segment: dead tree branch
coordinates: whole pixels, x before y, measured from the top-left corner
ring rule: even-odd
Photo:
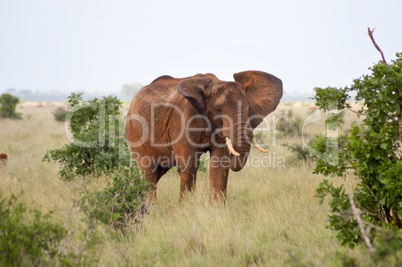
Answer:
[[[368,26],[368,34],[372,42],[376,49],[380,52],[382,59],[385,65],[386,64],[387,64],[385,57],[381,48],[379,47],[374,38],[373,33],[375,31],[375,27],[372,31]]]
[[[356,114],[361,115],[366,115],[368,114],[358,111],[356,111],[349,107],[347,107],[347,109]]]
[[[372,253],[375,251],[375,248],[372,246],[369,235],[366,229],[365,228],[363,221],[361,217],[361,213],[360,211],[355,205],[352,194],[349,197],[350,203],[352,210],[354,218],[356,219],[361,233],[366,244],[371,254]]]

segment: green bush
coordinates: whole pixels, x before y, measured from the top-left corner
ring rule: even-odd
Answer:
[[[14,119],[21,119],[22,117],[20,113],[16,113],[16,105],[20,102],[19,98],[16,97],[6,93],[7,94],[2,94],[0,98],[0,117]]]
[[[100,100],[96,98],[86,102],[82,100],[82,94],[78,94],[72,93],[68,100],[72,110],[67,112],[66,120],[70,122],[69,127],[74,141],[59,149],[49,150],[44,157],[43,161],[49,162],[53,160],[60,164],[60,171],[61,179],[66,180],[71,180],[76,176],[99,175],[105,172],[111,172],[119,165],[130,166],[130,161],[131,153],[126,143],[124,131],[124,123],[120,113],[121,103],[116,97],[108,96]]]
[[[111,226],[115,229],[124,233],[128,231],[131,225],[141,225],[144,216],[147,212],[146,200],[150,189],[150,185],[138,169],[139,168],[122,166],[113,173],[113,183],[111,184],[103,190],[101,190],[84,194],[81,200],[80,205],[83,210],[91,220],[96,220]]]
[[[285,147],[290,151],[293,152],[295,155],[296,156],[294,160],[291,160],[292,163],[305,162],[309,164],[309,166],[311,161],[310,158],[310,153],[309,149],[300,144],[295,143],[291,144],[286,143],[281,145]]]
[[[64,122],[66,119],[67,112],[66,108],[63,107],[59,107],[53,111],[52,114],[53,114],[56,121]]]
[[[292,110],[287,110],[289,111],[284,111],[280,114],[280,118],[276,125],[276,129],[285,137],[297,137],[302,135],[302,129],[303,121],[300,116],[295,116]]]
[[[26,208],[24,204],[17,202],[17,198],[13,196],[7,199],[0,196],[0,266],[42,266],[71,265],[73,257],[62,253],[59,249],[60,242],[67,236],[67,231],[60,225],[52,221],[49,215],[44,215],[37,210],[31,211]]]
[[[79,175],[86,177],[106,173],[113,177],[113,183],[108,185],[104,190],[97,190],[93,192],[85,192],[78,202],[87,217],[90,229],[86,232],[90,233],[97,227],[99,222],[108,225],[121,232],[129,231],[131,225],[139,225],[147,211],[145,203],[150,186],[138,169],[131,163],[131,153],[126,143],[122,117],[120,113],[121,103],[116,97],[105,97],[101,100],[96,99],[86,102],[82,100],[82,95],[72,93],[68,100],[72,110],[67,112],[66,120],[70,122],[69,127],[74,139],[71,143],[66,145],[62,148],[48,151],[43,160],[48,161],[54,160],[60,164],[60,174],[62,180],[70,180]]]
[[[330,205],[332,213],[329,217],[329,227],[336,232],[337,237],[341,244],[353,247],[364,242],[370,250],[373,260],[377,262],[394,258],[389,262],[401,262],[401,252],[395,253],[402,249],[402,194],[402,160],[400,150],[402,135],[402,54],[398,53],[395,60],[388,64],[381,62],[370,68],[371,73],[355,80],[351,87],[341,88],[316,88],[315,104],[323,110],[328,111],[351,109],[351,105],[346,102],[351,92],[356,93],[356,101],[364,101],[363,107],[354,113],[363,118],[362,124],[353,126],[342,133],[336,139],[325,136],[318,136],[310,143],[316,162],[315,173],[340,177],[344,179],[353,175],[357,182],[352,194],[348,195],[342,185],[336,186],[327,180],[323,181],[317,190],[317,195],[322,201],[327,195],[331,196]],[[335,127],[342,123],[342,116],[329,118],[328,125]],[[357,214],[353,211],[352,202],[362,213]],[[359,225],[360,218],[363,226]]]
[[[207,158],[207,154],[206,156],[205,154],[201,156],[199,162],[199,166],[198,171],[204,173],[208,172],[209,168],[209,158]]]

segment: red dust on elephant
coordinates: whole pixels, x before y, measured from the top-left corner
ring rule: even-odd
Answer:
[[[198,74],[192,77],[182,78],[174,78],[170,76],[162,76],[140,90],[138,94],[132,99],[126,119],[125,130],[129,145],[138,166],[144,171],[146,179],[154,185],[152,197],[156,199],[156,186],[160,178],[173,166],[177,166],[181,178],[180,198],[187,191],[191,191],[195,185],[200,156],[205,152],[210,152],[210,185],[215,198],[226,197],[229,169],[233,171],[240,171],[244,166],[249,155],[252,143],[261,151],[266,152],[263,148],[256,143],[253,138],[253,131],[263,120],[267,115],[274,111],[279,103],[283,93],[281,80],[270,74],[259,71],[246,71],[234,74],[234,82],[222,81],[212,74]]]

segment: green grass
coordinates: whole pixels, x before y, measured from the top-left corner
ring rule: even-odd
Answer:
[[[115,237],[108,228],[101,228],[104,238],[97,248],[101,266],[251,266],[255,265],[270,266],[300,266],[303,262],[318,266],[340,266],[335,254],[339,251],[345,251],[364,262],[365,258],[364,250],[341,248],[330,230],[326,229],[327,206],[318,204],[315,194],[315,189],[323,177],[312,174],[312,167],[302,163],[279,168],[265,168],[247,167],[240,172],[230,174],[228,189],[228,197],[226,205],[210,203],[208,173],[199,173],[196,190],[187,196],[184,202],[179,205],[179,178],[177,173],[172,171],[163,177],[158,185],[158,202],[151,210],[150,214],[146,216],[141,230],[132,232],[125,236]],[[47,212],[53,210],[56,219],[63,223],[73,232],[84,215],[72,207],[74,201],[78,199],[83,188],[89,190],[105,186],[109,178],[105,176],[86,182],[80,178],[70,182],[62,182],[59,178],[57,164],[41,163],[46,150],[57,148],[68,142],[64,129],[64,124],[55,121],[52,113],[53,107],[38,108],[34,106],[26,106],[18,111],[23,113],[23,121],[0,120],[0,153],[7,153],[9,158],[7,167],[0,167],[0,189],[5,196],[23,192],[20,198],[27,206]],[[286,162],[294,156],[279,144],[301,140],[295,139],[283,140],[278,138],[276,146],[270,146],[277,158],[282,157]],[[353,186],[353,180],[345,180],[347,188]],[[262,153],[253,150],[253,156],[262,157]],[[307,107],[297,107],[304,110],[308,113]]]

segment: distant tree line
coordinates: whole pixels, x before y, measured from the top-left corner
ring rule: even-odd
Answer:
[[[38,90],[22,89],[10,88],[3,91],[0,90],[0,94],[3,93],[9,94],[15,96],[23,101],[33,101],[37,102],[54,101],[66,101],[71,92],[78,93],[85,90],[73,90],[69,91],[51,90]],[[144,86],[139,83],[133,83],[129,84],[124,84],[121,89],[112,93],[117,96],[122,100],[130,101],[135,94]],[[85,100],[102,97],[105,92],[97,92],[93,93],[89,92],[85,92]]]

